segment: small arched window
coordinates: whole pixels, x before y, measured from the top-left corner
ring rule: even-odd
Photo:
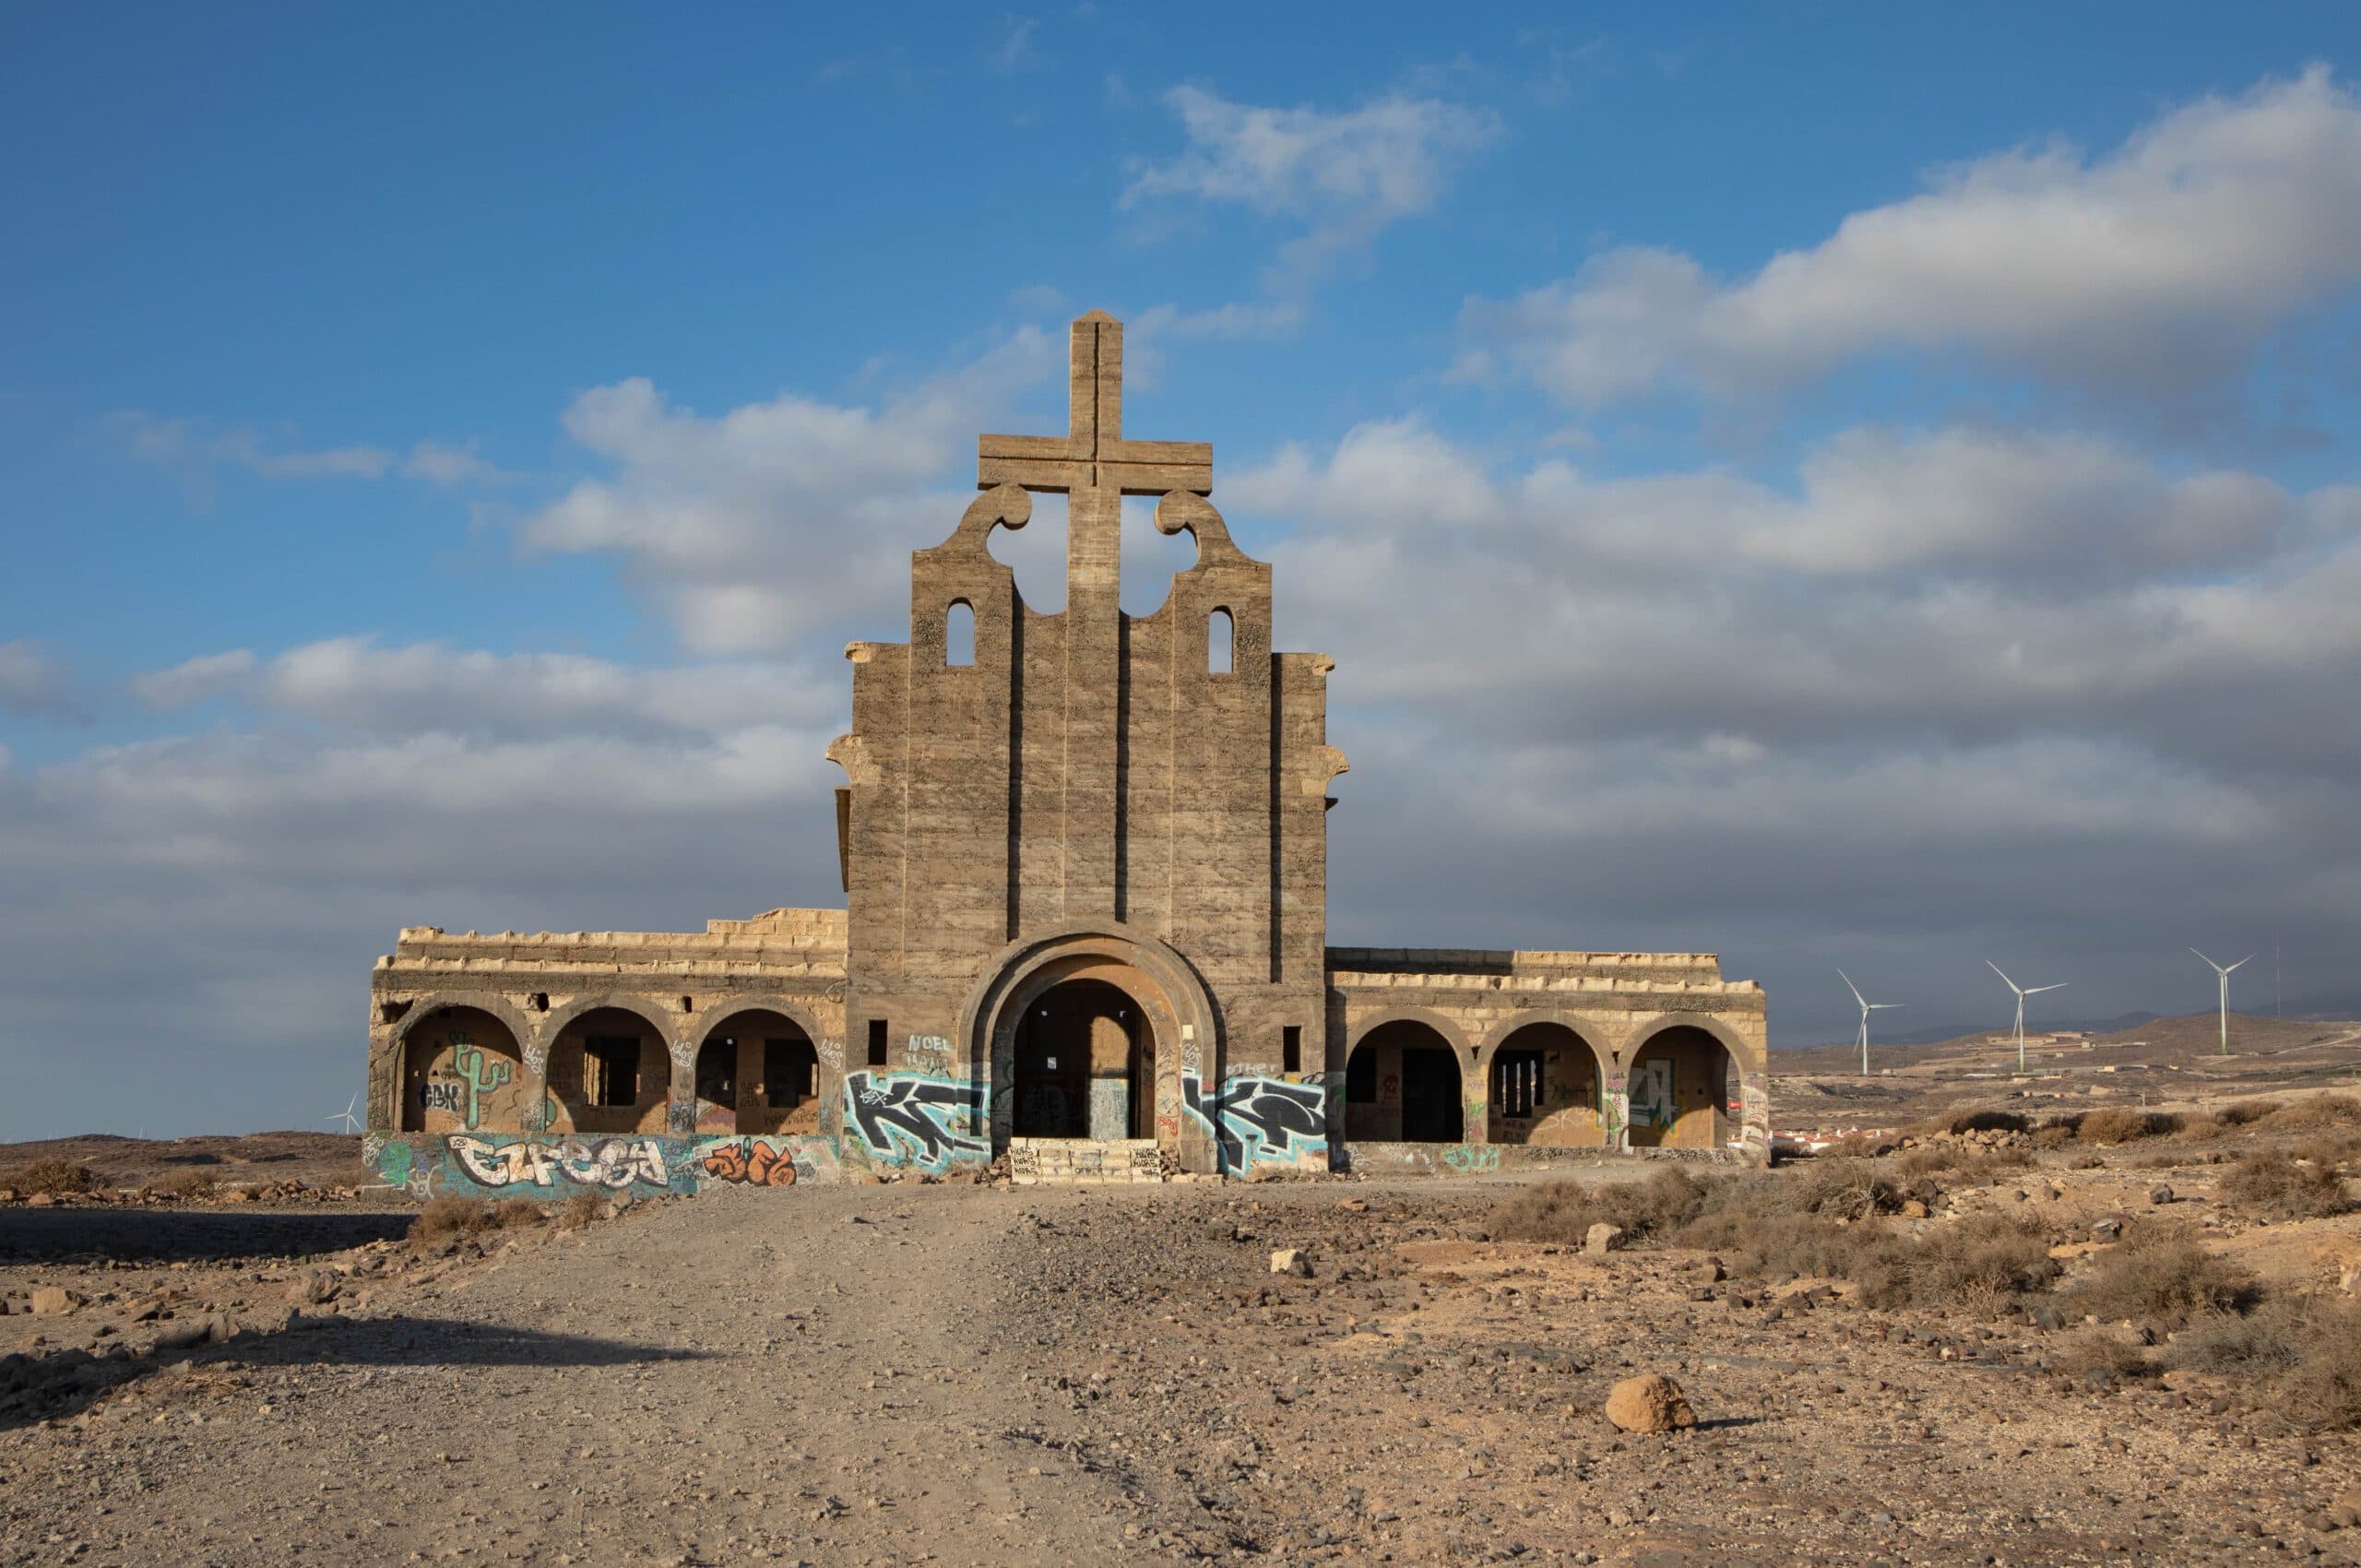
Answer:
[[[1208,671],[1212,673],[1229,673],[1233,671],[1234,645],[1234,629],[1232,617],[1226,609],[1216,609],[1210,614],[1208,627]]]
[[[965,600],[955,600],[948,608],[945,620],[945,664],[952,667],[972,666],[975,662],[976,627],[974,611]]]

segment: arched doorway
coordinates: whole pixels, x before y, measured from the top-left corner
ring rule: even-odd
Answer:
[[[509,1028],[492,1014],[466,1005],[439,1008],[412,1025],[404,1039],[400,1130],[431,1134],[472,1131],[516,1132],[523,1130],[528,1087],[517,1042]]]
[[[713,1025],[700,1044],[695,1069],[695,1129],[702,1134],[816,1134],[819,1127],[817,1054],[808,1032],[793,1019],[773,1009],[750,1009],[727,1016]]]
[[[668,1044],[659,1028],[636,1011],[618,1006],[594,1008],[566,1022],[552,1045],[547,1070],[552,1131],[581,1133],[663,1133],[667,1131],[671,1062]]]
[[[1707,1030],[1692,1026],[1675,1026],[1653,1033],[1635,1052],[1629,1075],[1629,1139],[1632,1147],[1714,1148],[1734,1141],[1739,1127],[1739,1075],[1735,1059],[1723,1042]]]
[[[1487,1080],[1487,1139],[1494,1143],[1567,1147],[1598,1147],[1605,1143],[1600,1115],[1602,1076],[1596,1052],[1573,1028],[1555,1022],[1536,1022],[1515,1028],[1492,1051]]]
[[[1417,1019],[1398,1019],[1371,1028],[1354,1047],[1347,1059],[1347,1138],[1351,1141],[1460,1143],[1465,1139],[1465,1107],[1458,1052],[1434,1027]]]
[[[1122,989],[1100,980],[1071,980],[1053,985],[1027,1004],[1015,1030],[1011,1133],[1014,1137],[1116,1139],[1155,1137],[1154,1035],[1144,1008]]]

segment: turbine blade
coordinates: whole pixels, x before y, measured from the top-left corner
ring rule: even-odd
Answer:
[[[2000,970],[1998,965],[1987,959],[1987,963],[2012,991],[2018,992],[2020,995],[2023,994],[2021,989],[2017,987],[2014,981],[2008,977],[2004,971]]]
[[[2221,967],[2201,951],[2192,946],[2189,949],[2210,966],[2219,970]]]
[[[2250,953],[2248,956],[2229,966],[2223,971],[2225,975],[2229,972],[2242,966],[2246,963],[2251,961],[2256,955]]]
[[[2053,990],[2065,988],[2071,982],[2058,982],[2054,984],[2029,989],[2023,994],[2029,995]]]
[[[1855,985],[1850,980],[1840,968],[1836,970],[1857,1002],[1864,1005],[1868,1005],[1865,999]]]

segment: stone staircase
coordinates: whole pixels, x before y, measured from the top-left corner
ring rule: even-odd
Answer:
[[[1154,1139],[1094,1140],[1083,1139],[1011,1138],[1007,1151],[1008,1170],[1013,1183],[1142,1183],[1161,1182],[1164,1176],[1157,1145]]]

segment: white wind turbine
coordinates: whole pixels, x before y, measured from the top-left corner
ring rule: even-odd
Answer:
[[[1869,1004],[1841,968],[1837,971],[1861,1008],[1858,1042],[1861,1053],[1862,1072],[1865,1076],[1869,1075],[1869,1015],[1872,1011],[1904,1006],[1899,1004]]]
[[[2015,1031],[2019,1053],[2020,1073],[2026,1069],[2026,1049],[2024,1030],[2024,1001],[2027,996],[2062,988],[2071,982],[2062,982],[2032,988],[2021,988],[1995,963],[1987,959],[1987,963],[2012,991],[2016,997]]]
[[[331,1123],[342,1122],[345,1125],[345,1132],[349,1134],[360,1131],[360,1120],[355,1114],[358,1098],[357,1092],[350,1100],[346,1111],[323,1119]]]
[[[2252,954],[2226,967],[2218,964],[2191,946],[2192,952],[2216,971],[2219,983],[2221,1049],[2223,1054],[2227,1055],[2227,994],[2230,973],[2252,959]]]

